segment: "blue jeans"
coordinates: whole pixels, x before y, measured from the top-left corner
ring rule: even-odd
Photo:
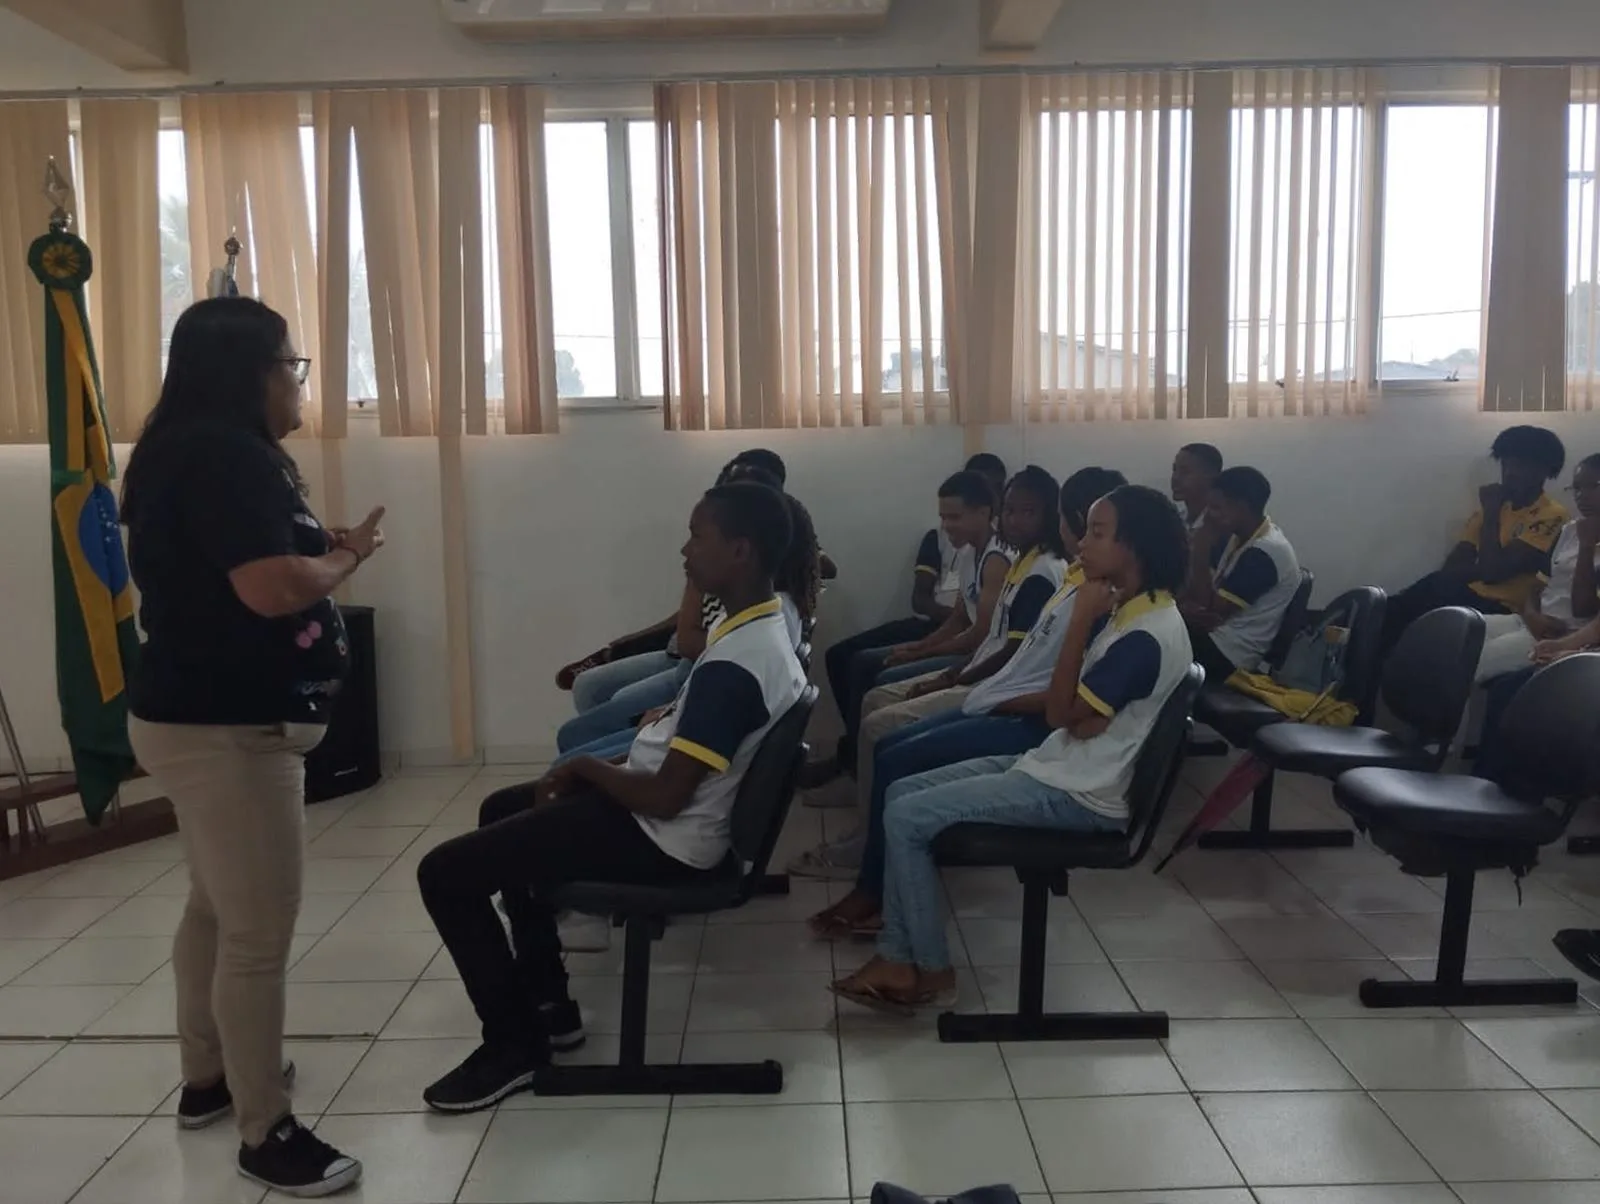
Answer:
[[[631,727],[623,731],[610,734],[571,749],[562,754],[553,762],[552,766],[563,764],[579,756],[591,756],[606,760],[628,752],[637,733],[637,729]]]
[[[886,846],[883,928],[877,946],[879,954],[894,963],[913,963],[923,971],[944,971],[951,967],[940,903],[940,885],[931,845],[940,832],[961,821],[1082,831],[1113,830],[1121,825],[1082,806],[1070,795],[1012,768],[1017,756],[979,758],[900,780],[889,790],[884,819]]]
[[[956,709],[925,718],[883,737],[875,750],[867,839],[855,888],[876,898],[882,899],[884,871],[884,812],[889,788],[901,779],[984,756],[1018,756],[1041,745],[1052,731],[1043,716],[967,715]]]
[[[581,715],[609,701],[623,688],[674,667],[677,659],[662,651],[654,651],[627,657],[589,669],[578,675],[573,683],[572,692],[575,710]]]
[[[672,667],[618,689],[608,701],[564,723],[558,731],[557,740],[558,752],[565,753],[605,736],[632,730],[632,720],[650,709],[670,703],[676,696],[692,667],[692,662],[686,659],[674,661]]]

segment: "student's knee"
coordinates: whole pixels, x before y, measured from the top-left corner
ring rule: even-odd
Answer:
[[[530,803],[531,794],[529,785],[520,785],[497,790],[488,795],[480,805],[477,825],[481,828],[486,827],[527,809]]]
[[[916,830],[919,807],[916,792],[891,790],[884,812],[884,829],[886,838],[892,841],[903,842],[912,838]]]

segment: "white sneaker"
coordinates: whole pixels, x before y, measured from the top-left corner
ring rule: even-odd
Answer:
[[[610,950],[612,929],[608,918],[570,912],[563,914],[558,923],[558,930],[563,951],[569,953],[602,953]]]

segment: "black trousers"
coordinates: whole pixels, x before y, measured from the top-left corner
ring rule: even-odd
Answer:
[[[445,842],[427,854],[417,868],[422,899],[454,961],[481,1023],[485,1045],[536,1045],[545,1039],[536,1019],[538,1006],[567,999],[567,981],[553,907],[546,901],[551,889],[576,880],[666,886],[705,874],[660,850],[625,808],[599,792],[588,792],[535,807],[533,783],[495,791],[481,804],[478,830]],[[496,893],[503,897],[512,932],[510,943],[492,904]]]
[[[1199,663],[1205,672],[1207,685],[1221,686],[1238,667],[1215,645],[1210,633],[1191,626],[1189,630],[1194,660]]]
[[[1460,606],[1476,610],[1484,614],[1504,614],[1510,612],[1505,606],[1478,594],[1456,575],[1436,571],[1420,579],[1404,590],[1389,596],[1386,604],[1381,650],[1386,657],[1407,628],[1424,614],[1443,607]]]
[[[890,647],[922,638],[936,630],[936,624],[924,617],[914,616],[888,622],[833,644],[825,654],[827,677],[845,726],[845,736],[840,745],[840,754],[844,764],[854,764],[854,741],[859,724],[862,699],[872,687]]]

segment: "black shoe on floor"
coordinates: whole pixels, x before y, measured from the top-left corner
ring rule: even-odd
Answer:
[[[563,1053],[573,1052],[585,1044],[586,1038],[580,1011],[576,1003],[569,999],[559,1002],[540,1005],[539,1016],[552,1051]]]
[[[842,772],[839,761],[835,758],[821,758],[807,761],[800,771],[796,785],[803,790],[817,789],[837,779]]]
[[[465,1059],[459,1066],[426,1088],[423,1093],[424,1102],[434,1110],[447,1113],[466,1113],[482,1110],[530,1087],[538,1070],[548,1063],[548,1056],[523,1048],[494,1047],[482,1045]]]
[[[198,1088],[185,1084],[182,1089],[177,1109],[177,1122],[180,1129],[195,1130],[204,1128],[230,1115],[234,1109],[231,1093],[225,1078],[208,1087]],[[284,1089],[292,1090],[296,1074],[295,1063],[286,1060],[283,1067]]]
[[[358,1183],[362,1173],[361,1164],[315,1136],[290,1114],[278,1122],[261,1145],[256,1147],[241,1146],[238,1158],[238,1170],[245,1178],[290,1196],[308,1198],[326,1196]]]
[[[1558,932],[1552,941],[1560,953],[1576,968],[1589,977],[1600,980],[1600,930],[1565,929]]]

